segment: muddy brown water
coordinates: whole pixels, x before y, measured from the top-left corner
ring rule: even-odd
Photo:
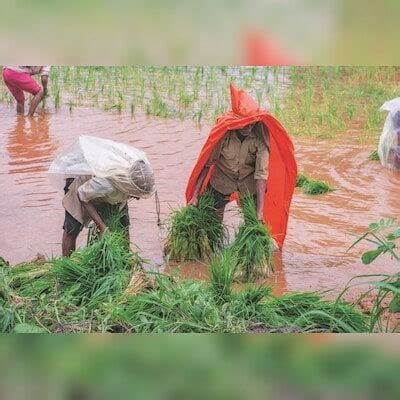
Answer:
[[[14,108],[0,105],[0,189],[2,194],[0,200],[0,255],[12,263],[16,263],[33,258],[38,252],[50,256],[60,256],[62,228],[64,213],[61,204],[62,196],[50,185],[46,172],[57,152],[76,140],[80,134],[93,135],[124,142],[145,151],[155,171],[161,207],[161,218],[165,219],[171,208],[183,205],[185,184],[210,127],[206,126],[199,127],[191,121],[167,120],[147,117],[141,114],[132,115],[109,113],[93,109],[78,108],[71,111],[62,108],[56,113],[44,112],[32,119],[16,116]],[[283,252],[275,255],[277,273],[274,279],[275,291],[341,289],[354,275],[366,273],[395,273],[399,266],[388,257],[381,257],[371,266],[363,266],[359,257],[366,245],[361,245],[346,254],[345,250],[356,238],[350,234],[361,234],[368,224],[381,218],[399,217],[400,174],[382,168],[379,163],[366,160],[374,146],[370,144],[358,144],[350,135],[338,140],[294,139],[299,168],[314,177],[327,180],[337,189],[332,193],[315,197],[306,196],[296,189],[291,208],[288,232]],[[162,235],[158,227],[155,203],[153,199],[132,201],[129,206],[131,218],[131,237],[149,261],[149,269],[164,270],[161,240]],[[207,267],[197,263],[187,263],[181,267],[183,276],[207,279]],[[226,222],[235,227],[239,221],[235,207],[232,203],[227,209]],[[81,233],[78,244],[85,245],[86,235]]]

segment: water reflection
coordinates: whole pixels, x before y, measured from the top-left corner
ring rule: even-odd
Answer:
[[[8,143],[6,147],[9,157],[8,166],[9,164],[9,174],[32,173],[37,172],[46,171],[48,164],[52,159],[57,149],[57,145],[53,142],[49,133],[50,119],[50,115],[42,114],[35,118],[29,118],[20,115],[16,116],[16,120],[13,128],[9,131],[8,138]],[[18,183],[23,183],[26,181],[22,179]]]

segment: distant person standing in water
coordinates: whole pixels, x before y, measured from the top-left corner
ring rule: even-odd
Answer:
[[[17,102],[17,114],[24,114],[24,109],[25,99],[24,92],[28,92],[34,96],[29,107],[28,116],[33,116],[41,100],[46,96],[47,92],[48,77],[50,72],[51,66],[5,66],[3,69],[3,79],[6,85]],[[32,75],[39,75],[40,73],[41,79],[42,87],[33,79]]]

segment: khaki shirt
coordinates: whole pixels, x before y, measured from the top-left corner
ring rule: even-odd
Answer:
[[[236,192],[256,194],[256,179],[266,180],[268,176],[269,148],[269,133],[265,126],[261,123],[257,123],[250,134],[241,142],[236,131],[228,131],[225,137],[214,150],[206,164],[206,168],[214,164],[216,167],[211,179],[210,184],[219,192],[226,195]]]
[[[51,66],[8,66],[4,68],[7,68],[14,71],[22,73],[27,73],[31,75],[35,75],[40,74],[40,76],[48,76],[50,72],[51,68]]]
[[[115,189],[107,179],[87,176],[83,176],[74,179],[63,199],[62,203],[64,208],[68,212],[77,220],[82,224],[87,224],[90,220],[90,219],[80,201],[87,202],[100,203],[119,204],[123,207],[129,199],[129,196]]]

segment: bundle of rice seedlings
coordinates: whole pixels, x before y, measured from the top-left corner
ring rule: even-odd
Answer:
[[[5,267],[9,266],[9,262],[7,261],[2,257],[0,257],[0,269],[1,267]]]
[[[368,328],[368,317],[359,312],[351,305],[345,302],[333,302],[323,299],[318,293],[288,293],[278,297],[270,297],[264,304],[266,314],[259,319],[265,319],[273,325],[282,325],[299,327],[303,331],[344,333],[357,332],[367,332]]]
[[[17,320],[17,317],[15,309],[9,304],[7,304],[4,300],[0,298],[0,333],[5,333],[11,331]]]
[[[218,315],[218,310],[212,300],[212,296],[206,296],[203,287],[202,283],[187,280],[178,282],[173,281],[170,277],[161,275],[156,277],[157,289],[144,292],[134,296],[130,296],[118,312],[117,319],[131,327],[136,332],[208,332],[214,330],[209,326],[213,317],[207,323],[207,316],[212,309]]]
[[[148,275],[144,269],[139,267],[134,270],[128,285],[123,295],[131,296],[136,295],[147,289],[151,289],[155,288],[155,283],[153,279]]]
[[[165,247],[165,253],[171,261],[175,261],[200,260],[207,261],[211,259],[212,254],[221,249],[226,239],[226,229],[216,213],[213,196],[206,192],[201,196],[197,207],[189,206],[173,211],[168,222],[168,230]]]
[[[72,293],[75,304],[80,305],[87,305],[91,307],[95,307],[102,302],[114,298],[122,293],[128,284],[132,267],[140,265],[143,261],[137,253],[130,252],[126,247],[126,239],[123,232],[108,232],[99,240],[90,246],[77,250],[68,258],[62,258],[54,262],[54,271],[60,286],[62,292]]]
[[[296,183],[296,187],[299,187],[303,189],[304,193],[311,195],[316,195],[325,193],[330,192],[334,190],[326,181],[316,180],[308,176],[303,173],[299,173],[297,177]]]
[[[243,320],[248,327],[260,323],[259,314],[264,308],[263,302],[271,295],[272,291],[272,287],[268,286],[255,286],[250,284],[239,292],[232,295],[231,305],[233,313],[239,318]]]
[[[371,152],[368,157],[368,160],[373,161],[380,161],[379,155],[377,150],[375,150]]]
[[[216,332],[246,332],[246,322],[233,314],[229,302],[223,305],[217,303],[209,285],[201,282],[189,280],[175,280],[168,276],[157,274],[156,283],[157,288],[143,292],[128,298],[126,302],[117,309],[114,315],[114,319],[135,332],[174,332],[187,333]]]
[[[229,301],[231,295],[232,289],[232,284],[234,280],[234,256],[233,252],[228,249],[217,255],[213,257],[210,264],[211,280],[211,290],[214,295],[217,302],[222,303]]]
[[[272,255],[274,248],[274,242],[269,232],[265,226],[257,217],[256,206],[252,197],[247,195],[241,197],[241,212],[243,216],[243,221],[239,228],[235,238],[229,249],[234,254],[235,270],[235,275],[239,280],[246,281],[259,278],[263,278],[271,275],[274,271],[273,259]]]
[[[53,266],[51,262],[49,262],[42,264],[38,264],[31,262],[14,265],[9,269],[10,285],[17,294],[23,297],[32,298],[39,296],[43,293],[48,293],[54,290],[55,284],[54,279],[54,275],[52,274]]]
[[[124,231],[125,227],[121,223],[122,212],[114,207],[110,207],[103,211],[101,216],[108,229],[113,232],[116,231]],[[96,224],[92,221],[89,225],[87,240],[87,245],[89,246],[100,239],[101,237],[100,231],[98,229]],[[129,242],[125,244],[129,247]]]

